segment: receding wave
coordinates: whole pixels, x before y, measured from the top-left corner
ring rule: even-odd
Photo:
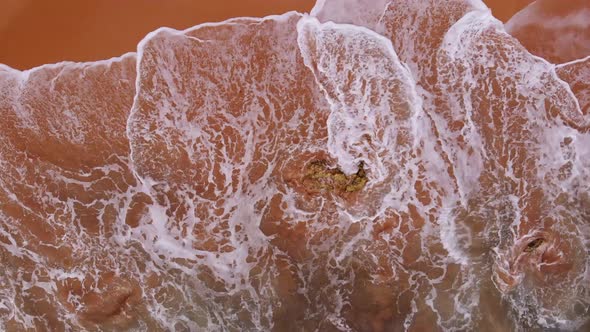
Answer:
[[[0,65],[0,278],[0,328],[7,331],[433,331],[586,330],[590,313],[590,175],[589,60],[583,56],[558,62],[533,50],[519,36],[513,37],[481,1],[472,0],[319,1],[309,15],[294,12],[262,18],[239,18],[196,26],[183,31],[161,28],[145,36],[134,53],[99,62],[46,65],[23,72]],[[518,15],[507,26],[511,33],[519,26]]]

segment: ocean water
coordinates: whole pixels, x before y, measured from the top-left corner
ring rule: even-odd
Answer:
[[[504,26],[480,0],[319,0],[309,14],[293,12],[261,18],[238,18],[200,25],[181,31],[163,27],[146,35],[134,52],[104,61],[45,65],[22,72],[0,64],[0,306],[0,330],[19,331],[586,331],[590,325],[590,89],[590,64],[585,37],[588,5],[577,1],[575,24],[563,24],[562,12],[545,10],[538,20],[539,0],[521,11]],[[564,48],[552,33],[538,47],[527,42],[530,25],[557,34],[567,25],[573,48]]]

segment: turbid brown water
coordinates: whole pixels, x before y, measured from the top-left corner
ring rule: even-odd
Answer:
[[[144,37],[135,52],[106,61],[50,65],[23,72],[0,66],[0,263],[0,326],[7,331],[125,330],[144,331],[273,331],[584,330],[589,311],[590,125],[588,118],[587,58],[556,66],[528,52],[479,1],[456,0],[332,1],[319,2],[308,17],[293,12],[263,19],[239,18],[227,22],[201,25],[184,31],[162,28]],[[112,55],[119,47],[113,34],[96,49],[76,48],[78,56]],[[269,14],[284,7],[248,7],[236,15],[227,8],[208,6],[206,10],[232,16]],[[169,25],[144,16],[143,27],[128,33],[125,46],[151,25]],[[13,4],[12,18],[32,9],[38,2]],[[508,13],[515,3],[504,3],[493,11]]]
[[[508,32],[515,37],[532,53],[544,58],[553,63],[562,63],[583,58],[590,54],[590,2],[583,0],[572,0],[563,2],[548,0],[538,0],[520,12],[507,22],[506,27]]]

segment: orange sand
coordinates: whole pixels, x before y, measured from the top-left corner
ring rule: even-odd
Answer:
[[[154,0],[91,0],[87,1],[67,0],[44,1],[40,0],[6,0],[0,3],[0,62],[18,69],[25,69],[44,64],[67,60],[74,61],[91,61],[113,57],[135,50],[137,43],[148,33],[162,26],[183,29],[200,23],[218,21],[239,16],[262,16],[281,13],[291,10],[306,12],[313,8],[314,0],[284,0],[280,1],[252,0],[199,1],[181,0],[158,1]],[[527,0],[485,0],[499,19],[505,21],[531,1]]]

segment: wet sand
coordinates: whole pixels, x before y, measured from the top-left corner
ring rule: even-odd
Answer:
[[[127,52],[135,51],[137,43],[148,33],[162,26],[183,29],[205,22],[214,22],[241,16],[263,16],[282,13],[292,10],[306,12],[315,4],[313,0],[288,0],[282,1],[248,0],[207,1],[175,0],[168,1],[144,0],[119,1],[115,0],[86,1],[68,0],[51,1],[10,0],[0,3],[0,62],[18,69],[25,69],[44,64],[67,60],[72,61],[94,61],[118,56]]]
[[[538,0],[513,16],[505,25],[506,31],[518,40],[528,51],[553,63],[559,64],[581,59],[590,55],[590,2],[586,0],[572,0],[562,3],[552,0]]]
[[[505,22],[516,13],[526,6],[535,0],[485,0],[486,5],[492,10],[493,15],[501,21]]]
[[[127,52],[135,51],[137,43],[149,32],[163,26],[182,29],[206,22],[214,22],[241,16],[263,16],[282,13],[292,10],[308,12],[316,1],[310,0],[292,0],[276,1],[254,0],[201,1],[179,0],[162,1],[150,0],[146,1],[140,0],[118,1],[114,0],[90,1],[62,0],[57,1],[9,0],[0,3],[0,63],[22,70],[48,63],[54,63],[62,61],[94,61],[118,56]],[[497,18],[505,21],[531,1],[527,0],[486,0]]]
[[[265,20],[240,20],[181,31],[164,29],[145,38],[136,53],[107,61],[47,66],[23,73],[0,67],[0,266],[0,330],[120,330],[337,331],[514,330],[518,328],[581,327],[590,312],[590,295],[584,273],[588,258],[590,122],[578,109],[587,103],[587,62],[558,66],[558,75],[571,84],[571,91],[552,73],[554,66],[528,53],[479,7],[466,0],[398,0],[394,9],[377,0],[326,2],[311,18],[292,13]],[[164,8],[134,3],[102,2],[84,6],[71,2],[51,7],[32,1],[10,2],[2,18],[3,37],[25,46],[4,48],[15,57],[11,66],[22,68],[63,60],[90,61],[135,51],[138,40],[161,25],[181,28],[237,16],[261,16],[293,10],[308,11],[312,4],[282,2],[281,7],[259,6],[263,1],[213,7],[179,2]],[[495,15],[504,20],[526,2],[492,2]],[[349,23],[355,20],[369,29],[325,22]],[[28,38],[7,37],[6,31],[21,32]]]

